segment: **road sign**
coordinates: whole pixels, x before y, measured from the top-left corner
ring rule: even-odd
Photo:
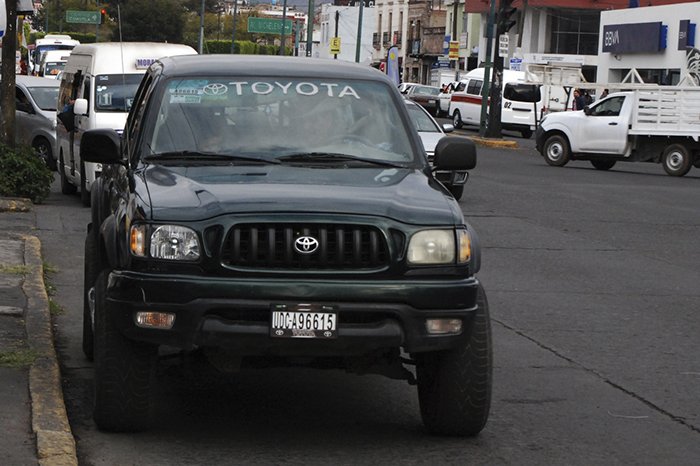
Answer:
[[[449,59],[452,60],[458,60],[459,58],[459,42],[457,41],[450,41],[449,46]]]
[[[101,24],[101,13],[98,11],[88,11],[70,10],[66,10],[66,22],[70,23],[93,24]]]
[[[500,57],[504,57],[508,55],[509,43],[509,36],[506,34],[501,34],[499,37],[499,55]]]
[[[330,53],[335,55],[340,53],[341,40],[340,37],[332,37],[330,43]]]
[[[249,17],[247,26],[248,28],[248,32],[254,33],[277,34],[281,34],[282,23],[282,19],[252,17]],[[292,34],[292,20],[285,20],[285,34]]]
[[[510,68],[510,70],[517,71],[522,71],[522,59],[518,58],[511,58],[509,62]]]

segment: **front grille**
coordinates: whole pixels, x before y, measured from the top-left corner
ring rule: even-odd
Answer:
[[[389,251],[384,235],[375,227],[363,225],[331,224],[315,224],[239,224],[230,229],[224,242],[222,254],[222,263],[227,266],[241,268],[291,270],[376,270],[389,265]],[[295,241],[303,237],[313,238],[318,244],[314,252],[304,254],[295,250]]]

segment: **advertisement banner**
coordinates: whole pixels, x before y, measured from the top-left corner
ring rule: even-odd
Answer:
[[[396,85],[400,84],[400,76],[398,60],[398,48],[395,44],[388,49],[387,54],[387,61],[386,72],[388,76]]]

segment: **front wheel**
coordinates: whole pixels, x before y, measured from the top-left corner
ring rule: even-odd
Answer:
[[[479,286],[477,298],[477,309],[472,321],[466,330],[469,336],[467,340],[460,346],[451,350],[418,354],[416,358],[419,404],[424,425],[432,434],[458,436],[475,436],[485,427],[490,410],[492,379],[492,348],[490,320],[487,300],[483,288]]]
[[[662,162],[665,172],[672,176],[683,176],[688,173],[692,165],[692,158],[690,153],[684,144],[670,144],[664,151],[662,157]]]
[[[552,166],[564,166],[569,160],[569,148],[567,140],[564,136],[556,134],[549,137],[544,144],[544,157],[547,163]]]
[[[455,110],[453,116],[453,126],[458,129],[461,129],[463,126],[463,124],[459,110]]]
[[[95,403],[93,417],[99,429],[112,432],[133,432],[147,429],[151,423],[152,413],[151,393],[155,382],[155,371],[157,355],[157,346],[129,340],[120,333],[115,322],[115,316],[107,307],[106,294],[107,278],[109,271],[105,270],[99,274],[95,283],[94,380]]]
[[[33,142],[32,146],[41,159],[43,160],[50,169],[54,171],[57,170],[57,166],[56,161],[53,156],[50,144],[45,138],[39,137]]]
[[[616,163],[616,161],[612,160],[591,160],[591,163],[595,169],[599,170],[603,170],[603,171],[611,169]]]

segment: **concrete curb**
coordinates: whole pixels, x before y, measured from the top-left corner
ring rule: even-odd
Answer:
[[[0,199],[0,212],[27,212],[31,211],[32,203],[30,199],[20,198],[12,198],[4,197]]]
[[[490,138],[485,138],[474,136],[467,137],[477,144],[487,147],[491,147],[508,148],[515,149],[519,147],[518,143],[515,141],[502,139]]]
[[[26,328],[29,347],[36,352],[37,356],[29,371],[29,384],[32,407],[32,427],[36,436],[38,463],[43,466],[78,466],[75,441],[68,420],[62,392],[59,367],[53,340],[49,303],[43,279],[43,263],[41,253],[41,244],[38,238],[33,236],[23,236],[25,248],[25,264],[29,270],[23,285],[23,290],[27,299]]]

